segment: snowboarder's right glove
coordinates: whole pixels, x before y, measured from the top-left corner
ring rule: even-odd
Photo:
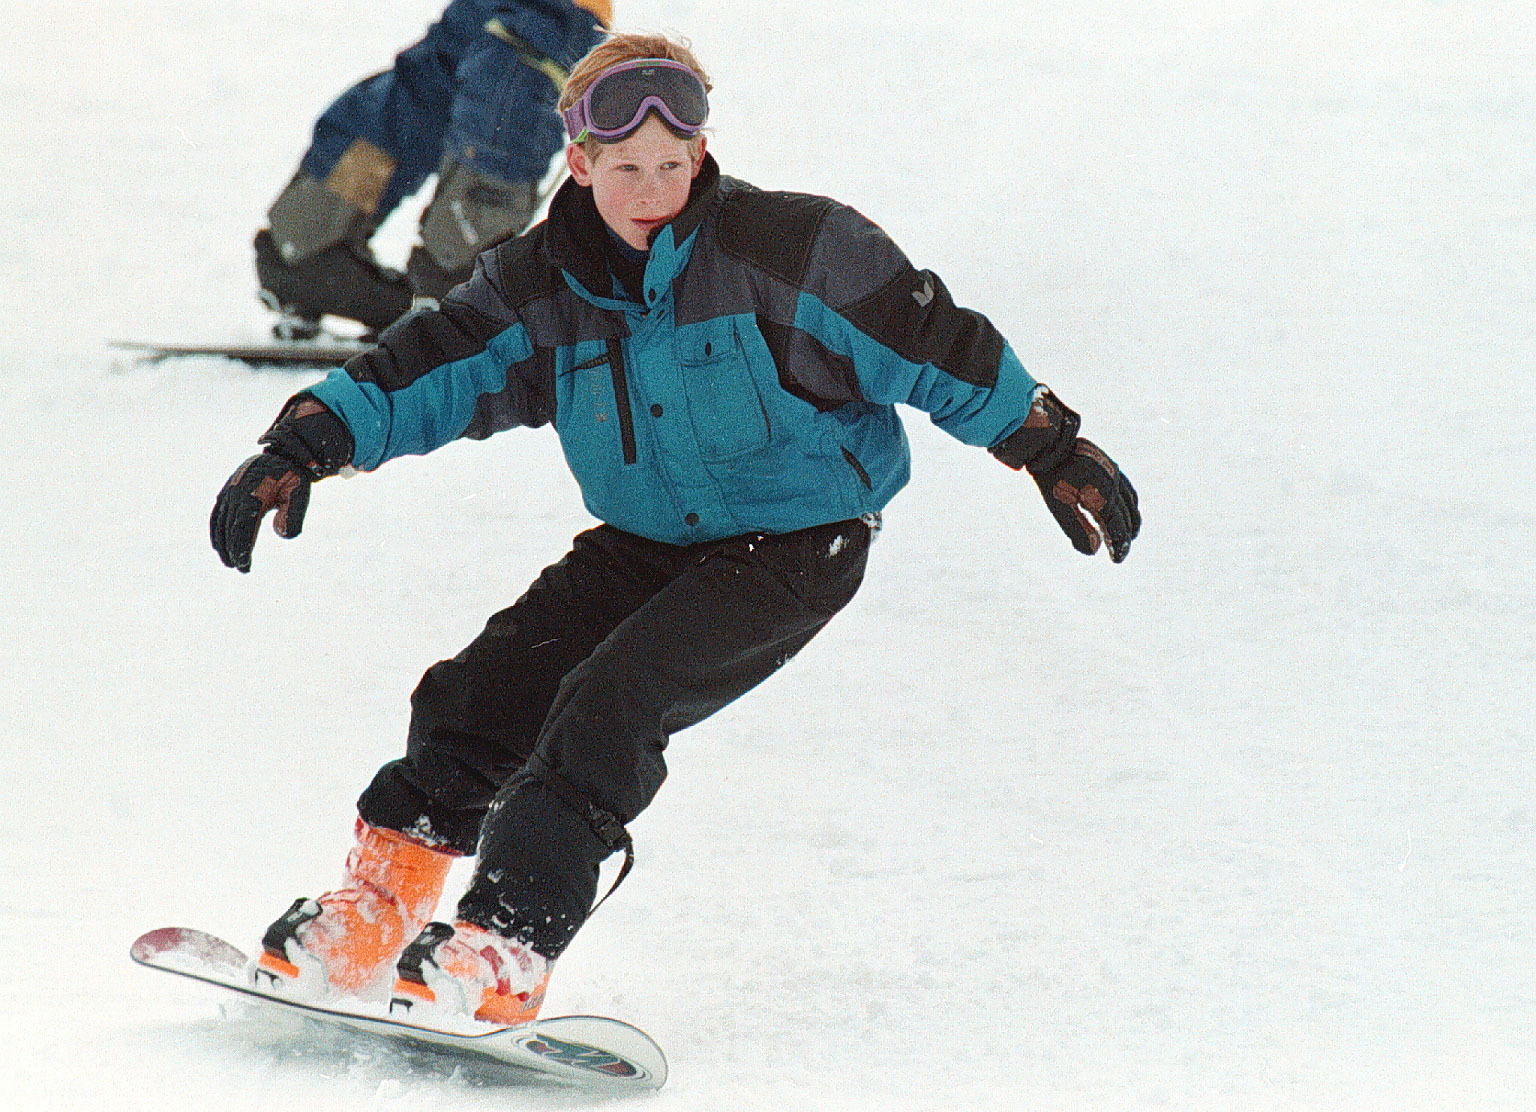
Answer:
[[[252,551],[265,514],[275,509],[274,530],[288,540],[300,535],[313,481],[335,474],[351,461],[354,441],[344,423],[318,400],[303,392],[292,397],[270,429],[259,440],[264,450],[243,462],[220,491],[210,519],[210,541],[224,564],[246,574],[250,571]]]
[[[1095,443],[1076,436],[1081,420],[1078,414],[1059,401],[1047,388],[1035,400],[1024,425],[990,450],[998,459],[1014,469],[1026,469],[1036,481],[1050,511],[1077,551],[1093,556],[1102,541],[1107,544],[1113,563],[1123,562],[1142,522],[1136,492],[1114,462]]]

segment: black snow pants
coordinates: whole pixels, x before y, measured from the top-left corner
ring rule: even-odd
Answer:
[[[663,753],[672,734],[706,718],[767,678],[811,639],[853,596],[862,580],[876,521],[850,520],[777,535],[753,534],[691,546],[669,546],[602,525],[576,536],[571,553],[544,571],[517,603],[493,616],[481,634],[457,656],[429,668],[414,693],[406,756],[381,768],[357,804],[363,820],[478,859],[471,884],[458,906],[457,917],[524,942],[550,959],[562,953],[593,908],[601,862],[628,838],[621,829],[652,801],[666,774]]]

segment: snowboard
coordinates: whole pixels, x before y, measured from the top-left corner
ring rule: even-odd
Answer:
[[[229,990],[266,1005],[298,1013],[316,1021],[448,1052],[506,1067],[509,1081],[550,1081],[611,1094],[657,1090],[667,1079],[667,1064],[661,1049],[644,1032],[622,1021],[606,1017],[574,1015],[543,1018],[508,1028],[467,1020],[457,1025],[434,1026],[387,1014],[382,1005],[375,1012],[359,1001],[357,1011],[299,1001],[259,990],[251,981],[247,956],[227,941],[194,929],[168,927],[147,932],[133,943],[129,954],[138,964]]]
[[[133,353],[145,362],[158,362],[172,358],[198,356],[224,357],[255,366],[323,367],[338,367],[354,356],[370,349],[371,345],[361,341],[341,338],[326,338],[313,340],[260,340],[237,343],[156,343],[137,341],[110,341],[112,349]]]

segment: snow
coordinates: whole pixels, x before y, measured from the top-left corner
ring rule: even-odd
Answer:
[[[1536,10],[1517,0],[1047,0],[1029,5],[620,0],[621,22],[691,36],[716,82],[713,148],[730,174],[853,202],[999,327],[1137,483],[1147,524],[1125,565],[1075,555],[1026,480],[910,416],[916,476],[887,514],[865,588],[847,612],[763,689],[673,741],[669,785],[635,827],[639,864],[557,967],[547,1010],[611,1013],[644,1027],[668,1050],[673,1075],[652,1110],[1529,1108],[1536,1081],[1536,795],[1532,792],[1536,351]],[[484,1074],[260,1015],[129,963],[128,943],[155,925],[198,925],[250,948],[268,921],[339,876],[358,790],[401,747],[409,692],[423,667],[461,647],[587,524],[550,433],[511,434],[318,487],[302,539],[261,538],[250,577],[223,569],[205,540],[212,496],[304,374],[251,371],[213,359],[147,367],[108,354],[107,339],[256,336],[249,241],[330,95],[390,60],[436,13],[432,2],[101,0],[86,16],[5,0],[0,297],[0,717],[7,725],[0,930],[0,1089],[13,1109],[582,1109],[583,1097],[509,1090]],[[386,229],[403,259],[412,214]]]

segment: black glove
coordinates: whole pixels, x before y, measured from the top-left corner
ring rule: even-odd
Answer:
[[[210,534],[213,547],[225,565],[249,573],[252,553],[262,519],[275,508],[274,529],[287,540],[300,535],[313,481],[336,473],[351,460],[354,442],[344,423],[319,401],[304,393],[291,398],[274,424],[258,441],[265,446],[262,452],[246,460],[228,480],[218,495],[210,520]]]
[[[1039,487],[1050,512],[1077,550],[1087,556],[1096,553],[1102,540],[1107,543],[1113,563],[1125,560],[1132,540],[1138,535],[1141,523],[1136,492],[1114,462],[1092,442],[1076,436],[1081,418],[1046,389],[1038,396],[1023,426],[990,450],[1009,467],[1027,469]]]
[[[1131,542],[1139,533],[1141,519],[1136,491],[1111,459],[1089,440],[1077,438],[1069,459],[1049,469],[1032,473],[1053,516],[1079,552],[1092,556],[1097,551],[1101,538],[1107,543],[1112,561],[1117,564],[1126,558]]]

